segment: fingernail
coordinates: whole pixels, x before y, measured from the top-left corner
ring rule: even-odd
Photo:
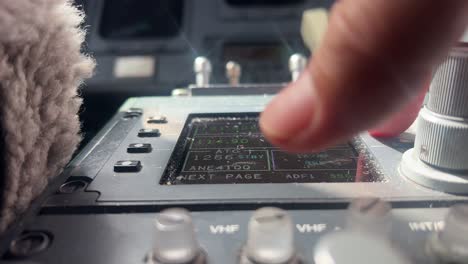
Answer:
[[[309,72],[305,72],[298,80],[287,87],[271,101],[262,114],[260,120],[260,125],[266,137],[275,144],[286,144],[291,141],[305,129],[309,127],[313,121],[316,106],[315,101],[315,93],[312,81]]]

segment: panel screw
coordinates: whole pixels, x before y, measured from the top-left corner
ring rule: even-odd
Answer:
[[[50,246],[51,240],[50,236],[46,233],[41,231],[28,231],[23,233],[20,237],[11,242],[9,250],[9,255],[15,258],[26,258],[39,253],[45,250]]]
[[[75,193],[75,192],[83,190],[87,185],[87,183],[83,181],[79,180],[75,180],[73,181],[67,182],[61,185],[59,189],[59,192],[63,194],[68,194]]]

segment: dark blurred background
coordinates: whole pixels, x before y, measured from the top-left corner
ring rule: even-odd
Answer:
[[[93,55],[97,61],[96,75],[86,83],[82,90],[84,103],[81,115],[85,139],[83,144],[89,141],[128,97],[147,95],[170,95],[171,89],[184,87],[194,82],[192,63],[195,57],[203,55],[209,58],[213,66],[212,83],[226,83],[224,72],[224,64],[229,60],[234,60],[241,64],[243,70],[241,81],[259,83],[284,82],[289,81],[288,62],[289,56],[297,52],[308,55],[300,36],[300,26],[303,9],[331,6],[333,0],[144,0],[75,0],[75,4],[85,11],[87,15],[85,26],[88,32],[86,44],[83,49]]]

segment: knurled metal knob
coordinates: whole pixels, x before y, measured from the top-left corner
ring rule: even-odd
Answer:
[[[230,62],[227,62],[225,67],[226,73],[226,77],[228,78],[230,86],[235,86],[239,85],[242,72],[241,65],[236,62],[232,61],[228,61]]]
[[[459,47],[453,49],[446,60],[438,67],[430,87],[428,103],[425,108],[421,111],[419,119],[417,135],[415,145],[416,154],[420,159],[428,164],[442,169],[459,170],[468,170],[468,53],[468,49],[463,47]]]
[[[417,130],[414,149],[409,150],[404,154],[400,168],[400,173],[419,184],[434,189],[451,193],[468,193],[468,47],[458,46],[453,48],[446,59],[437,69],[430,87],[428,104],[420,111],[417,123]]]

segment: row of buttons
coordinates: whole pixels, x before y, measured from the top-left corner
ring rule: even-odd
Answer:
[[[139,108],[130,108],[130,109],[126,111],[123,115],[124,120],[125,119],[128,119],[140,117],[143,115],[143,109]],[[167,119],[166,117],[162,115],[157,115],[159,116],[153,116],[148,118],[147,123],[152,124],[163,124],[167,123]]]
[[[161,134],[159,129],[140,129],[138,133],[138,137],[159,137]],[[147,121],[148,124],[165,124],[168,122],[166,117],[164,116],[154,116],[148,118]]]
[[[142,166],[140,161],[134,160],[121,160],[123,161],[118,161],[114,166],[114,171],[117,172],[138,172],[141,170]],[[130,153],[134,154],[139,153],[150,153],[152,150],[152,145],[148,143],[132,143],[134,144],[130,144],[127,148],[127,152]]]
[[[138,172],[141,170],[142,166],[141,162],[137,160],[122,160],[116,162],[114,166],[114,172]],[[132,154],[139,153],[149,153],[153,150],[151,144],[147,143],[132,143],[127,148],[127,152]],[[146,138],[149,137],[161,137],[160,129],[140,129],[138,132],[138,137]],[[147,118],[147,124],[164,124],[168,122],[166,116],[155,116]],[[143,110],[138,108],[130,108],[124,115],[125,118],[129,118],[138,117],[143,114]]]
[[[393,248],[388,233],[382,233],[381,230],[387,230],[391,222],[391,204],[376,198],[364,198],[353,201],[350,206],[344,230],[330,233],[320,238],[314,250],[314,263],[320,264],[327,263],[409,263],[404,255],[397,249]],[[238,254],[239,258],[238,264],[268,264],[297,264],[305,262],[295,245],[293,220],[287,211],[272,207],[263,207],[254,212],[248,223],[247,230],[247,238],[244,245]],[[208,253],[202,249],[189,211],[179,208],[171,208],[163,211],[158,215],[153,223],[154,229],[154,239],[152,251],[148,254],[146,263],[171,264],[193,263],[202,264],[208,263],[207,258]],[[365,255],[358,251],[363,248],[367,249]]]

